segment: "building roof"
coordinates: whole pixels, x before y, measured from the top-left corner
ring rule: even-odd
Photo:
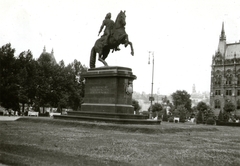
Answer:
[[[56,59],[55,59],[53,50],[53,48],[51,53],[46,52],[46,50],[45,45],[43,51],[41,54],[39,58],[39,60],[42,59],[44,59],[45,56],[48,56],[50,58],[51,62],[51,63],[56,64],[57,64]]]
[[[234,58],[234,55],[236,55],[236,58],[240,58],[240,43],[229,43],[231,44],[227,44],[226,47],[225,57],[226,59],[230,59]]]

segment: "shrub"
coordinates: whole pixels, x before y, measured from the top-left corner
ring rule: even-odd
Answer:
[[[164,110],[163,119],[161,120],[165,121],[169,121],[168,120],[166,109]]]
[[[152,117],[154,117],[154,119],[157,115],[158,117],[158,112],[154,111],[156,112],[152,112]]]
[[[216,124],[216,125],[225,126],[236,126],[240,127],[240,123],[226,122],[218,121],[217,119]]]
[[[211,117],[209,117],[206,122],[206,124],[210,125],[214,125],[215,124],[215,120]]]
[[[181,122],[185,122],[186,118],[185,116],[181,114],[180,116],[180,120],[179,121]]]
[[[197,124],[202,123],[203,123],[202,112],[200,110],[197,115],[196,122]]]
[[[218,116],[218,120],[220,121],[224,121],[224,117],[221,109]]]
[[[49,112],[44,112],[46,113],[39,113],[39,116],[49,117],[50,116]]]
[[[149,116],[149,112],[145,111],[144,112],[143,110],[142,115]]]
[[[173,117],[169,117],[168,120],[170,122],[175,122],[173,120],[175,119]]]

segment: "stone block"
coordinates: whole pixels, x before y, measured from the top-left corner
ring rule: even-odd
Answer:
[[[137,77],[132,73],[132,69],[124,67],[114,66],[110,67],[104,67],[89,69],[87,73],[82,76],[86,79],[85,86],[85,94],[84,101],[81,111],[103,112],[112,113],[126,113],[133,114],[134,112],[132,104],[132,94],[131,90],[132,90],[133,81]]]

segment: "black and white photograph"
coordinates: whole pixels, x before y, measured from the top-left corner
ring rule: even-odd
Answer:
[[[0,166],[125,166],[236,166],[240,165],[240,13],[240,1],[234,0],[167,0],[13,0],[0,0]]]

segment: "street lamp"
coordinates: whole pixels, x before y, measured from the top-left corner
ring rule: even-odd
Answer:
[[[152,76],[151,91],[151,96],[149,98],[151,105],[150,106],[150,110],[149,119],[152,119],[152,102],[154,101],[153,92],[153,85],[154,71],[154,52],[149,51],[149,55],[148,64],[150,64],[150,56],[152,52]]]

